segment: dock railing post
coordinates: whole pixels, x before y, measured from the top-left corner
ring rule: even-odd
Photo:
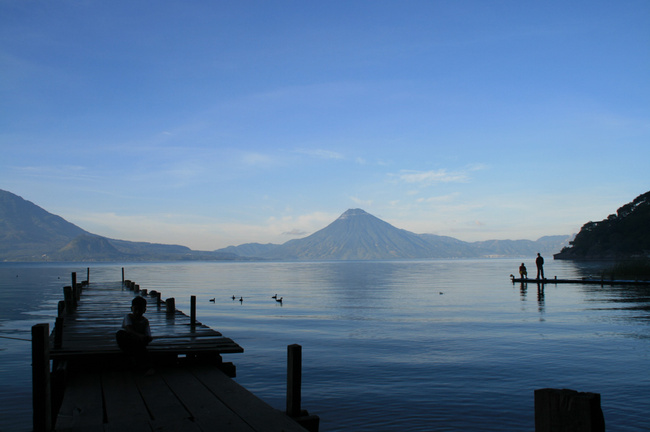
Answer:
[[[190,299],[190,323],[192,327],[196,327],[196,296],[192,295]]]
[[[52,424],[51,394],[50,371],[49,346],[49,323],[32,325],[32,371],[33,397],[33,428],[34,432],[46,432],[51,430]]]
[[[292,417],[299,417],[301,414],[301,401],[302,347],[297,344],[288,345],[287,375],[286,413]]]

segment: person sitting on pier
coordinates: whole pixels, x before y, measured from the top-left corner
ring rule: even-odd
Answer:
[[[527,270],[524,263],[523,262],[519,268],[520,279],[527,279]]]
[[[117,343],[121,350],[133,357],[137,366],[145,368],[149,368],[149,355],[146,347],[150,343],[152,339],[149,321],[144,315],[147,303],[145,297],[137,296],[132,300],[131,313],[127,314],[123,320],[122,327],[116,334]]]

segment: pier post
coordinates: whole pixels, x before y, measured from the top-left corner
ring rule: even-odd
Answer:
[[[169,318],[169,316],[173,317],[175,313],[175,298],[169,298],[165,300],[166,308],[166,313]]]
[[[192,327],[196,327],[196,296],[192,295],[190,299],[190,323]]]
[[[125,279],[125,275],[124,268],[123,266],[121,270],[122,274],[122,285],[124,285]]]
[[[51,430],[52,422],[51,395],[50,370],[49,347],[49,323],[32,325],[32,358],[33,410],[33,428],[34,432],[46,432]]]
[[[286,413],[292,417],[297,417],[301,415],[301,391],[302,347],[297,344],[288,345],[287,376]]]
[[[76,272],[72,272],[71,274],[72,278],[72,286],[71,284],[72,289],[73,299],[73,305],[75,308],[80,297],[78,291],[79,289],[77,285]]]
[[[600,404],[600,394],[579,392],[567,389],[555,389],[548,388],[535,390],[535,432],[554,432],[563,431],[586,432],[605,432],[605,423]]]
[[[64,320],[62,316],[58,316],[55,320],[54,339],[54,348],[61,348],[62,344],[63,332],[63,322]]]
[[[298,344],[288,345],[287,374],[287,385],[286,408],[286,414],[308,431],[311,432],[319,432],[320,417],[316,415],[310,415],[307,410],[301,409],[302,360],[302,347]]]
[[[65,310],[67,314],[73,313],[72,312],[74,308],[73,298],[72,287],[68,286],[64,286],[63,291],[64,289],[64,294]]]
[[[90,281],[90,269],[91,268],[87,267],[87,276],[86,281],[88,285]]]

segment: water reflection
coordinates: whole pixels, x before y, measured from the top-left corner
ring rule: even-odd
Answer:
[[[538,282],[537,285],[537,295],[538,311],[540,314],[540,321],[544,321],[543,315],[545,311],[545,303],[544,284]]]
[[[536,285],[537,293],[536,299],[538,307],[538,311],[540,315],[540,321],[544,321],[543,315],[545,312],[545,284],[540,282],[535,282],[531,281],[531,285]],[[520,299],[523,303],[527,301],[528,286],[528,282],[520,282],[519,284]]]

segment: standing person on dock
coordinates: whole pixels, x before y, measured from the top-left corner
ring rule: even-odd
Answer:
[[[145,297],[137,296],[132,300],[131,313],[127,314],[124,319],[122,325],[122,329],[117,332],[116,336],[117,342],[121,350],[133,357],[137,366],[145,368],[149,368],[149,355],[146,347],[152,339],[149,321],[144,315],[147,303]]]
[[[527,270],[524,263],[523,262],[519,268],[520,279],[527,279]]]
[[[544,277],[544,273],[543,268],[544,260],[542,256],[538,252],[536,260],[537,272],[537,279],[540,279],[540,273],[542,279],[546,279]]]

